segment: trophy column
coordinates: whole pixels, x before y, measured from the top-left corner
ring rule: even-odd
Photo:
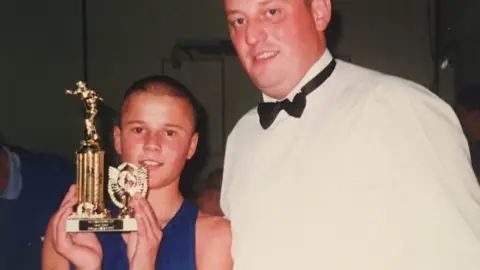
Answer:
[[[76,154],[78,190],[78,201],[87,204],[92,205],[96,212],[91,214],[102,214],[105,209],[104,198],[104,178],[103,174],[104,166],[104,151],[101,150],[99,146],[95,145],[89,146],[82,146]]]

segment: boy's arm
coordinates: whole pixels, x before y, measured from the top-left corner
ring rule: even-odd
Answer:
[[[199,217],[197,224],[197,237],[196,252],[197,270],[233,270],[233,263],[231,255],[231,244],[232,238],[231,233],[230,222],[222,217],[216,217],[211,216],[207,217]]]

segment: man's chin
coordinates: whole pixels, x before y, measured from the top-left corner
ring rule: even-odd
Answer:
[[[283,80],[281,80],[281,77],[271,73],[267,73],[269,74],[264,74],[263,76],[259,76],[253,81],[256,87],[268,96],[274,98],[277,96],[277,92],[279,92],[275,89],[279,89],[281,87]]]

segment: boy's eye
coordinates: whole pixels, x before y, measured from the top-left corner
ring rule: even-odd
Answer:
[[[142,133],[143,132],[143,128],[139,127],[135,127],[131,130],[135,133]]]

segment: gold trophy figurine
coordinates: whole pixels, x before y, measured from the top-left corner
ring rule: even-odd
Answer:
[[[98,112],[97,106],[99,101],[104,101],[94,90],[87,88],[84,82],[78,81],[76,90],[66,90],[65,94],[80,96],[81,100],[85,102],[86,113],[85,117],[86,137],[81,143],[80,148],[76,151],[78,203],[75,207],[74,212],[67,220],[67,232],[87,232],[110,231],[133,231],[137,230],[137,224],[132,210],[129,204],[129,200],[135,193],[139,193],[146,197],[147,187],[147,170],[144,168],[139,168],[131,164],[125,163],[116,168],[109,167],[109,177],[108,192],[115,205],[120,208],[118,217],[112,218],[111,212],[105,207],[104,194],[104,152],[100,145],[100,138],[96,130],[94,122],[96,116]]]

